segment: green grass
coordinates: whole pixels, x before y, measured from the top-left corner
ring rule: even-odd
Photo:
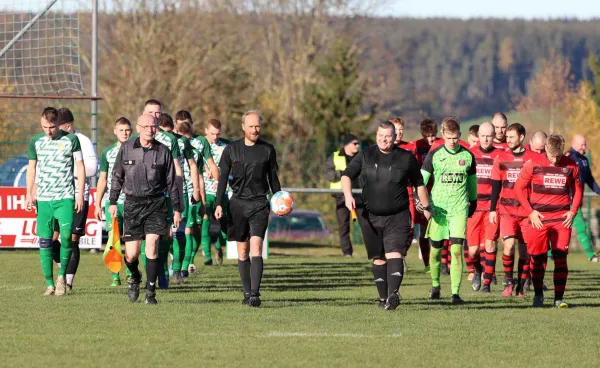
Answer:
[[[110,277],[98,254],[83,253],[74,291],[66,297],[42,297],[44,286],[37,251],[0,251],[0,329],[2,338],[1,367],[85,367],[118,366],[124,367],[269,366],[299,367],[314,366],[375,366],[432,367],[597,366],[600,265],[588,263],[580,253],[569,257],[571,271],[566,296],[571,309],[530,309],[531,298],[503,300],[497,287],[489,297],[472,292],[465,276],[462,295],[467,303],[460,307],[448,305],[449,277],[442,279],[442,302],[431,302],[426,299],[430,283],[429,276],[422,273],[422,265],[413,247],[409,257],[409,270],[401,290],[404,301],[395,312],[386,312],[376,308],[376,292],[363,248],[351,259],[339,257],[339,250],[332,247],[287,247],[272,248],[272,258],[265,262],[263,305],[259,310],[242,306],[236,262],[229,260],[221,267],[201,268],[186,284],[158,293],[159,306],[128,303],[125,287],[109,288]],[[551,285],[552,269],[550,265],[546,280]],[[552,293],[547,293],[547,304],[551,303]]]

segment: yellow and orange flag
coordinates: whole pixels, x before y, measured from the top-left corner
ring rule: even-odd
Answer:
[[[122,258],[121,249],[120,234],[119,230],[118,221],[115,216],[112,220],[112,230],[110,233],[108,241],[104,251],[103,258],[105,264],[111,272],[115,273],[119,273],[122,267]]]

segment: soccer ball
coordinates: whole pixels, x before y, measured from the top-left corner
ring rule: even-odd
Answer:
[[[280,216],[284,216],[289,214],[293,210],[294,204],[294,199],[291,194],[285,191],[279,191],[273,195],[270,201],[271,208],[274,213]]]

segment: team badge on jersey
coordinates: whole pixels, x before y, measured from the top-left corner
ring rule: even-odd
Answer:
[[[570,168],[564,167],[562,169],[563,173],[566,173],[564,174],[568,173],[569,169]]]
[[[460,161],[458,162],[460,166],[464,166],[465,164],[465,160],[461,159],[462,160],[458,160]]]
[[[62,151],[62,149],[63,151],[65,147],[64,144],[60,143],[57,144],[58,149]]]

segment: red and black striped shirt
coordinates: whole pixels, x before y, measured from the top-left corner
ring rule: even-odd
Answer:
[[[514,195],[513,190],[515,184],[523,166],[526,162],[539,155],[526,149],[519,153],[515,153],[511,150],[500,152],[494,160],[491,179],[497,181],[501,181],[502,188],[500,193],[499,210],[500,215],[509,215],[519,217],[527,217],[528,215]]]
[[[414,223],[416,216],[415,202],[414,195],[414,191],[409,179],[409,186],[407,187],[409,202],[409,209],[413,223]],[[397,145],[398,147],[408,151],[412,153],[416,157],[417,157],[416,153],[416,149],[415,145],[411,142],[400,141]]]
[[[525,164],[515,185],[514,191],[519,202],[527,215],[535,210],[544,216],[541,222],[549,222],[564,221],[564,214],[569,211],[577,213],[582,201],[583,193],[579,178],[579,170],[575,161],[568,157],[564,156],[555,165],[551,164],[546,155],[539,155]],[[572,205],[570,193],[573,193]],[[531,188],[527,189],[530,184]]]
[[[472,148],[471,151],[475,157],[477,181],[477,212],[489,212],[492,189],[492,174],[494,159],[502,152],[492,146],[487,150],[478,145]]]

